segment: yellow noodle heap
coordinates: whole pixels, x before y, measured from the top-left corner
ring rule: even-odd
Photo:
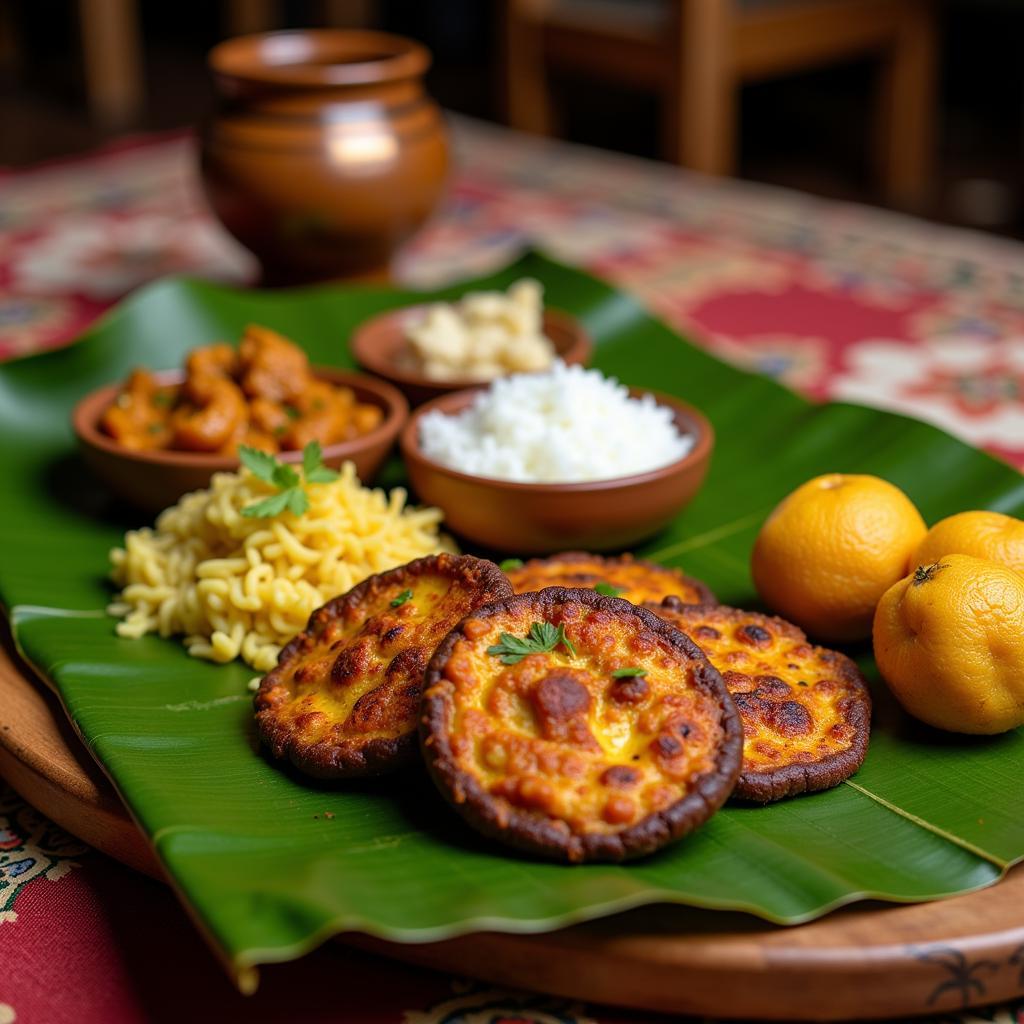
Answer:
[[[122,620],[116,628],[121,637],[137,638],[154,631],[165,637],[181,634],[190,655],[224,663],[239,656],[261,673],[273,667],[282,646],[304,628],[312,611],[371,575],[444,549],[439,532],[441,510],[405,508],[406,492],[398,487],[390,493],[361,486],[352,463],[346,463],[336,481],[306,486],[309,508],[300,518],[287,511],[271,519],[241,516],[241,509],[274,493],[274,488],[247,472],[214,474],[209,489],[188,494],[158,516],[155,527],[127,532],[124,547],[111,550],[114,581],[124,589],[107,611]]]

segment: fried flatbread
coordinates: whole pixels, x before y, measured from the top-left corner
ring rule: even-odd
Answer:
[[[671,599],[648,607],[691,637],[704,651],[721,674],[741,715],[745,735],[743,769],[733,797],[764,803],[803,793],[831,788],[852,775],[864,761],[870,733],[871,703],[866,683],[855,664],[845,655],[810,644],[802,631],[785,620],[723,606],[695,608]]]
[[[415,757],[417,720],[426,665],[439,642],[470,610],[511,593],[510,585],[494,563],[472,557],[443,554],[421,558],[399,568],[369,578],[313,613],[305,631],[293,639],[281,652],[277,666],[262,680],[255,701],[258,734],[276,758],[286,758],[307,774],[325,779],[386,774]]]
[[[657,602],[668,596],[677,596],[687,604],[715,604],[715,596],[704,583],[673,568],[635,559],[627,554],[616,557],[607,557],[581,552],[566,552],[548,557],[530,560],[520,567],[507,569],[506,573],[516,593],[534,592],[552,586],[591,588],[603,584],[616,588],[618,596],[635,604],[651,601]]]
[[[427,670],[421,733],[425,761],[442,794],[475,829],[507,845],[568,862],[618,861],[649,853],[697,828],[728,799],[741,765],[742,724],[720,676],[693,642],[649,611],[584,589],[550,588],[494,602],[471,613],[442,641]],[[536,650],[523,652],[535,638],[547,638]]]

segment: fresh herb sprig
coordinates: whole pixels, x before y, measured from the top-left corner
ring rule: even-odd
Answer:
[[[396,608],[401,606],[413,598],[413,590],[407,588],[390,601],[390,606]]]
[[[515,570],[522,568],[524,564],[521,559],[512,557],[514,558],[507,558],[499,563],[499,568],[504,572]]]
[[[647,675],[647,670],[639,667],[635,667],[631,666],[622,668],[615,670],[611,673],[612,677],[617,679],[624,678],[641,678]]]
[[[487,649],[487,654],[499,657],[502,663],[508,665],[516,664],[529,654],[550,652],[561,643],[573,658],[577,655],[575,649],[565,634],[564,625],[555,626],[547,621],[532,623],[526,638],[520,638],[507,633],[502,633],[498,644],[493,645]]]
[[[599,595],[610,597],[615,597],[624,592],[624,588],[620,588],[606,582],[598,582],[593,588]]]
[[[277,488],[278,493],[244,507],[241,511],[243,516],[257,518],[270,518],[278,515],[287,509],[297,516],[303,515],[309,509],[309,500],[303,485],[333,482],[340,475],[323,464],[321,444],[316,440],[309,442],[303,449],[302,476],[290,465],[279,462],[272,454],[247,446],[239,446],[239,457],[242,463],[253,475]]]

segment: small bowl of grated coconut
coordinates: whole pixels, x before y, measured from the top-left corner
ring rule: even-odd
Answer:
[[[491,385],[440,396],[417,409],[401,432],[400,445],[413,488],[421,501],[443,508],[447,526],[464,538],[498,551],[532,555],[574,548],[597,551],[626,548],[664,528],[700,489],[709,465],[715,437],[711,425],[697,408],[670,395],[627,387],[595,370],[558,362],[546,373],[519,374],[494,381]]]
[[[569,364],[587,362],[593,346],[582,324],[569,314],[543,306],[541,285],[532,279],[521,279],[504,291],[469,292],[456,302],[421,304],[385,312],[361,324],[352,335],[351,351],[362,368],[394,384],[414,406],[444,394],[484,384],[509,374],[549,370],[557,358]]]

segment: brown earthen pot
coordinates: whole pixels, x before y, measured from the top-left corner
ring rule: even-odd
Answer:
[[[426,220],[441,196],[448,165],[448,144],[439,107],[424,91],[422,77],[430,62],[429,51],[411,40],[379,32],[320,29],[257,34],[224,41],[210,52],[209,61],[220,99],[218,111],[203,134],[202,175],[212,208],[230,232],[260,259],[266,284],[281,285],[349,277],[386,277],[393,253]]]

